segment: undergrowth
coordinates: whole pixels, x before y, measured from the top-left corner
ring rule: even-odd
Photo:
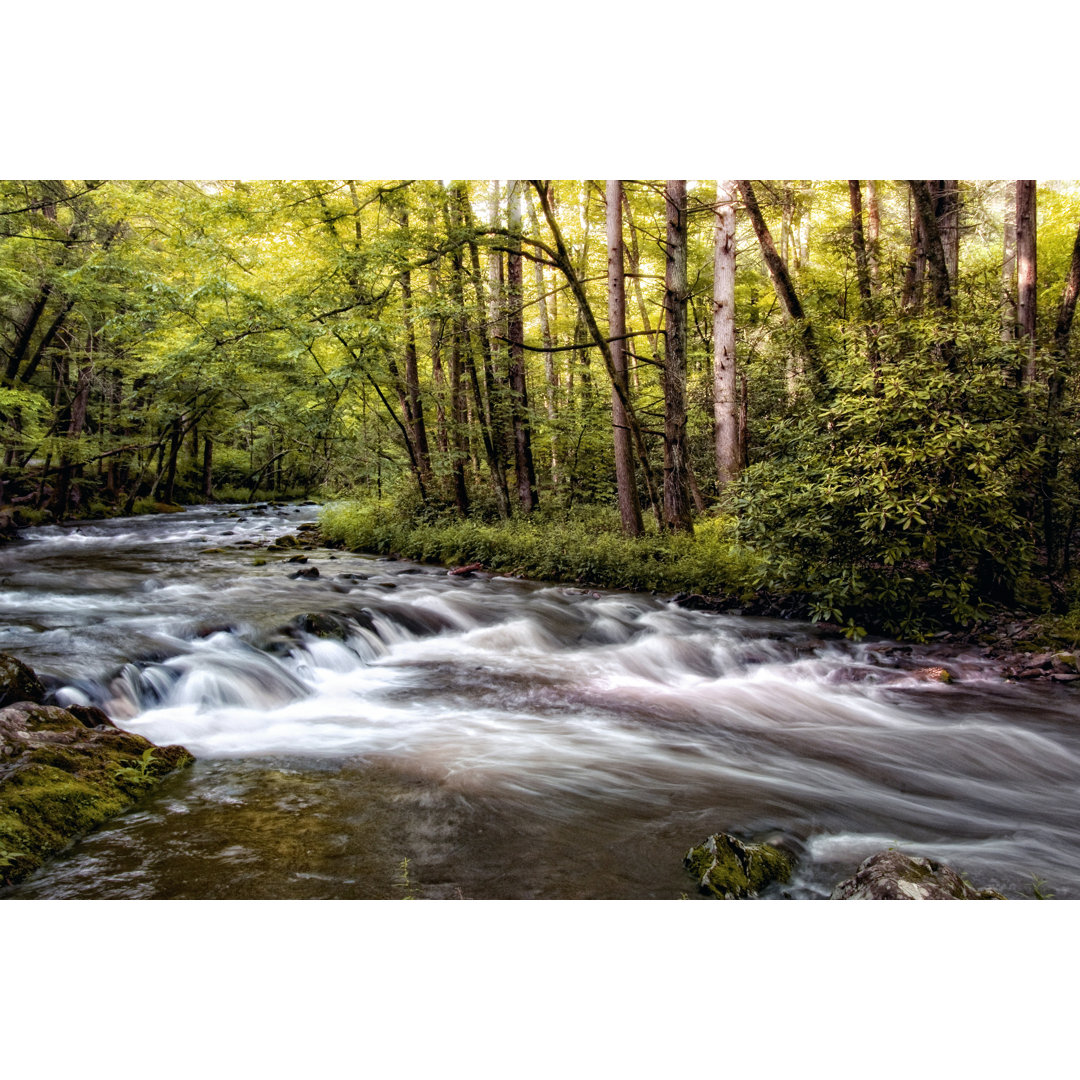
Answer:
[[[734,540],[734,522],[726,517],[698,521],[693,536],[664,534],[654,528],[636,539],[621,535],[617,515],[605,508],[578,509],[570,513],[536,513],[529,518],[491,523],[448,516],[418,519],[385,502],[337,502],[324,508],[319,523],[323,536],[353,550],[392,554],[417,561],[454,566],[480,562],[489,571],[604,588],[625,588],[639,591],[686,592],[749,598],[758,568],[754,557]]]

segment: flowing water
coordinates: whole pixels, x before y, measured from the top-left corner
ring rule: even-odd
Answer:
[[[596,592],[490,576],[452,577],[444,569],[325,550],[310,552],[306,567],[252,548],[315,519],[315,506],[193,508],[179,514],[30,529],[0,553],[0,646],[38,669],[58,704],[100,704],[120,726],[161,743],[182,743],[199,759],[126,814],[104,825],[5,896],[24,898],[695,898],[695,887],[681,865],[685,851],[716,830],[782,843],[799,856],[795,878],[765,897],[822,898],[866,856],[892,845],[950,863],[978,885],[1030,897],[1033,874],[1060,898],[1080,897],[1080,746],[1074,691],[1063,686],[1006,686],[975,653],[948,661],[959,682],[949,686],[919,677],[924,651],[819,638],[809,625],[688,611],[650,595]],[[289,576],[315,566],[316,580]]]

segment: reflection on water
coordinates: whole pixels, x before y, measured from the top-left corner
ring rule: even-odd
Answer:
[[[310,553],[320,579],[294,580],[282,554],[257,567],[246,543],[275,537],[314,517],[311,508],[224,509],[28,531],[25,542],[0,552],[0,644],[44,672],[58,701],[101,704],[123,726],[159,742],[181,742],[200,759],[138,808],[93,834],[9,895],[24,897],[543,897],[675,898],[694,889],[680,867],[683,852],[711,831],[782,837],[800,854],[797,878],[776,896],[819,897],[868,854],[895,844],[949,862],[981,885],[1027,896],[1035,873],[1061,897],[1080,896],[1080,752],[1069,689],[1005,687],[975,654],[949,662],[961,681],[951,687],[919,678],[920,652],[820,639],[809,626],[685,611],[651,596],[591,592],[497,578],[455,579],[436,568],[325,551]]]

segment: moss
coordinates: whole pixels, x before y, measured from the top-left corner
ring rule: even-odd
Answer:
[[[173,770],[193,762],[192,756],[181,746],[156,747],[143,737],[116,729],[86,728],[71,712],[52,706],[21,706],[0,711],[7,757],[4,771],[0,776],[0,885],[18,882],[77,838],[125,810]]]
[[[701,891],[718,899],[736,899],[753,898],[769,883],[788,881],[792,870],[792,859],[779,849],[769,844],[746,844],[729,834],[713,834],[702,844],[690,850],[684,858],[684,865],[698,881]]]

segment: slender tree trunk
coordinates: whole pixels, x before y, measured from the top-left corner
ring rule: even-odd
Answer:
[[[687,209],[685,180],[667,180],[665,192],[667,215],[665,278],[665,308],[667,329],[663,371],[664,419],[664,472],[663,503],[665,528],[676,531],[693,531],[689,499],[686,434],[687,417],[685,404],[687,299],[689,291],[687,277]]]
[[[512,406],[512,424],[514,440],[517,489],[519,505],[525,513],[530,513],[538,507],[537,482],[532,454],[527,385],[523,345],[523,300],[521,234],[522,229],[520,181],[508,181],[508,200],[509,250],[507,267],[508,285],[508,321],[510,362],[509,377]]]
[[[430,347],[433,393],[436,412],[436,446],[444,461],[449,456],[449,444],[446,411],[446,380],[442,360],[442,349],[444,333],[444,319],[434,311],[438,293],[438,281],[433,267],[429,279],[429,292],[434,310],[429,319]],[[457,271],[460,272],[460,250],[457,254]],[[452,260],[452,274],[455,273]]]
[[[613,371],[621,381],[624,398],[629,398],[629,381],[627,377],[626,345],[625,289],[621,201],[622,183],[618,180],[608,180],[606,186],[606,215],[608,258],[608,298],[609,332]],[[612,389],[613,434],[617,493],[623,531],[630,536],[640,535],[644,531],[634,472],[633,450],[626,412],[618,391]]]
[[[402,404],[415,448],[418,467],[425,484],[430,484],[432,472],[429,447],[420,393],[416,340],[412,310],[413,302],[410,269],[405,269],[400,276],[404,325],[406,338],[404,363],[405,369],[405,398]],[[404,212],[401,216],[402,229],[408,228],[408,217]]]
[[[717,466],[717,485],[720,492],[737,479],[741,471],[743,458],[741,439],[737,380],[735,318],[736,225],[735,216],[736,180],[718,180],[717,185],[713,304],[714,402]]]
[[[1036,237],[1037,230],[1036,213],[1036,180],[1017,180],[1016,185],[1017,303],[1019,337],[1027,339],[1027,356],[1023,370],[1023,382],[1029,385],[1036,380],[1036,304],[1037,270]]]
[[[179,452],[182,442],[183,429],[182,418],[177,418],[172,423],[172,432],[169,445],[169,453],[167,466],[164,499],[166,503],[173,503],[175,495],[175,484]]]
[[[485,376],[495,443],[504,475],[507,471],[511,447],[513,443],[508,385],[505,374],[507,367],[505,342],[509,339],[507,320],[503,258],[501,251],[491,250],[488,255],[489,301],[489,323],[490,361]],[[499,227],[502,221],[501,212],[500,185],[498,180],[492,182],[489,213],[493,227]]]

